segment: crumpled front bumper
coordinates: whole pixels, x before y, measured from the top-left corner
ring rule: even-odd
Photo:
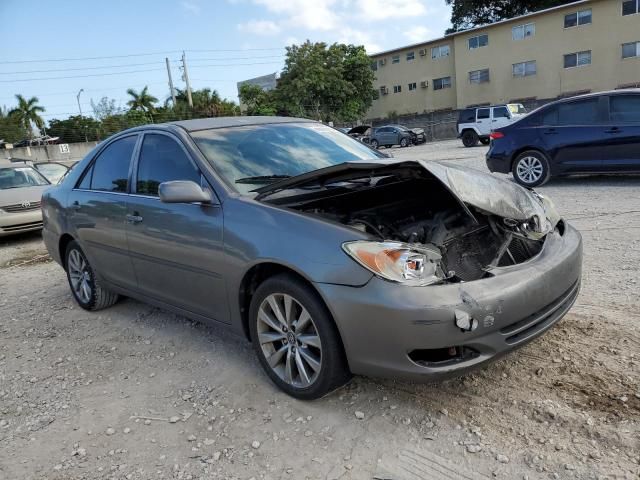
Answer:
[[[563,235],[557,230],[547,235],[543,249],[537,256],[523,264],[491,270],[493,277],[466,283],[410,287],[385,281],[376,277],[360,288],[328,284],[316,284],[338,326],[352,372],[357,374],[426,381],[449,377],[475,367],[530,341],[547,330],[564,316],[577,297],[580,284],[582,260],[582,242],[580,234],[571,226],[563,224]],[[453,346],[475,352],[474,356],[447,362],[415,362],[408,354],[417,350],[449,348]],[[463,331],[455,325],[455,310],[466,312],[479,322],[475,331]]]

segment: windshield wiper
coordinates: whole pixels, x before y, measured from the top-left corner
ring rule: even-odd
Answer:
[[[262,176],[245,177],[235,180],[235,183],[240,184],[267,184],[275,182],[280,180],[285,179],[291,178],[291,175],[266,175]]]

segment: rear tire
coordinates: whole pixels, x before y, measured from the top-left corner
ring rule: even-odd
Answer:
[[[550,171],[548,159],[543,153],[535,150],[531,150],[520,153],[513,163],[512,170],[513,177],[517,183],[525,187],[531,188],[543,185],[550,179]]]
[[[299,399],[311,400],[320,398],[345,384],[351,377],[342,344],[336,327],[326,307],[315,291],[294,276],[287,274],[281,274],[268,279],[259,286],[252,297],[249,312],[249,325],[252,342],[260,363],[271,380],[282,390],[289,395]]]
[[[80,307],[86,310],[95,311],[110,307],[118,301],[119,296],[105,288],[95,274],[95,273],[84,253],[76,241],[71,241],[67,247],[65,255],[65,267],[70,288],[73,295]]]
[[[465,131],[464,131],[461,138],[462,138],[463,145],[468,148],[476,146],[478,144],[479,138],[475,131],[471,130],[467,130]]]

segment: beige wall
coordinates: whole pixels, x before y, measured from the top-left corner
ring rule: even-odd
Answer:
[[[456,101],[454,68],[455,62],[453,39],[448,39],[400,50],[374,57],[376,60],[385,59],[387,64],[378,68],[374,85],[378,90],[380,86],[386,86],[389,92],[387,95],[380,95],[379,99],[375,100],[368,114],[368,118],[378,118],[387,116],[389,112],[394,111],[399,114],[419,113],[453,107]],[[451,76],[453,87],[433,91],[433,79]],[[442,45],[450,45],[450,56],[432,59],[431,48]],[[415,59],[411,62],[406,61],[406,53],[415,51]],[[393,89],[394,85],[401,85],[402,89],[401,93],[394,93]],[[400,55],[400,63],[392,64],[393,55]],[[409,85],[412,81],[417,84],[417,90],[409,91]],[[427,88],[420,87],[422,80],[427,82]],[[426,49],[426,55],[422,56],[419,53],[421,49]]]
[[[387,65],[378,68],[376,86],[386,85],[390,93],[375,101],[368,114],[369,118],[385,117],[390,110],[399,113],[419,113],[446,108],[463,108],[468,105],[487,103],[497,104],[524,98],[548,99],[583,90],[597,91],[617,88],[622,85],[640,82],[640,57],[622,59],[621,44],[640,40],[640,15],[621,16],[622,0],[595,0],[498,24],[466,33],[461,33],[410,49],[416,51],[416,60],[412,63],[406,63],[405,56],[408,49],[400,50],[401,64],[391,64],[391,56],[397,52],[371,57],[376,59],[387,58]],[[592,24],[564,29],[565,13],[592,8]],[[563,65],[563,54],[592,50],[592,65],[565,69]],[[536,60],[537,74],[529,77],[513,77],[512,70],[513,63]],[[512,26],[535,22],[535,35],[521,40],[512,40]],[[447,60],[432,61],[430,47],[442,43],[452,43],[451,55]],[[490,82],[482,84],[469,84],[469,71],[484,69],[490,69]],[[432,79],[448,75],[452,76],[453,88],[442,91],[432,91]],[[489,44],[485,47],[468,50],[467,38],[485,33],[489,35]],[[418,81],[429,79],[429,88],[408,92],[408,81]],[[393,94],[393,85],[402,84],[403,93]],[[418,57],[419,48],[428,48],[427,57]]]

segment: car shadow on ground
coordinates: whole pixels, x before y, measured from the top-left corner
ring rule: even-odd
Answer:
[[[0,237],[0,248],[5,247],[11,247],[20,246],[23,244],[32,242],[42,240],[42,235],[40,231],[33,232],[29,232],[17,234],[5,237]]]
[[[551,178],[544,186],[563,187],[622,187],[626,188],[633,187],[640,187],[640,175],[630,174],[600,174],[596,175],[580,175]]]

